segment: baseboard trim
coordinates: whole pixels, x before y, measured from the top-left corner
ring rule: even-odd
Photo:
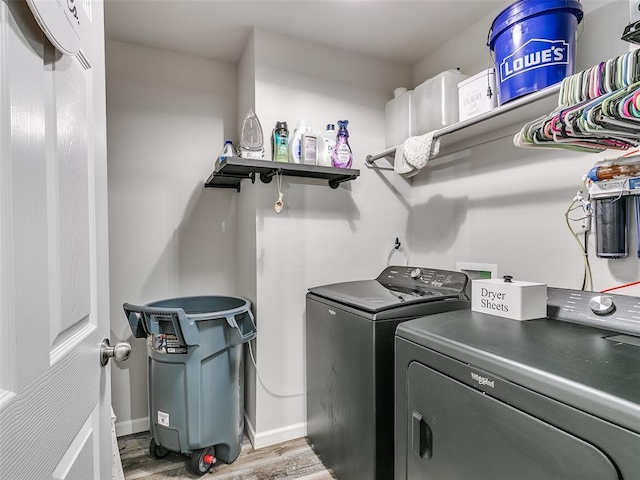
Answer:
[[[131,434],[148,431],[150,428],[149,421],[149,417],[144,417],[115,423],[116,432],[116,436],[118,437]]]
[[[245,429],[248,437],[254,449],[265,447],[286,441],[306,436],[306,423],[304,422],[275,429],[263,432],[256,432],[255,428],[249,417],[245,412],[244,418],[245,420]],[[148,417],[147,417],[115,423],[116,435],[119,437],[136,433],[148,431],[150,427]]]
[[[255,449],[255,438],[256,434],[255,429],[252,422],[250,418],[245,411],[244,414],[244,420],[245,432],[250,441],[250,442]]]
[[[286,441],[306,436],[306,423],[304,422],[263,432],[256,432],[254,426],[245,412],[245,429],[248,437],[254,449],[258,449]]]

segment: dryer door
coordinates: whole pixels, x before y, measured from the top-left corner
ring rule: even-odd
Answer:
[[[409,479],[486,480],[620,480],[617,469],[599,449],[570,434],[425,366],[414,362],[408,368],[408,428],[407,471]]]

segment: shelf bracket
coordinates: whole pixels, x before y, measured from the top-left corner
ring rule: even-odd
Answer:
[[[242,191],[241,190],[241,182],[236,183],[238,184],[221,184],[205,183],[205,188],[215,188],[230,189],[234,189],[238,192]]]
[[[358,176],[354,176],[350,175],[352,176],[345,176],[330,180],[329,181],[328,183],[331,189],[337,189],[340,184],[348,181],[355,180]]]
[[[210,182],[205,183],[205,187],[216,188],[231,188],[236,189],[239,193],[241,190],[241,180],[246,179],[251,179],[252,183],[255,183],[255,173],[245,174],[238,174],[228,173],[214,172]],[[222,184],[224,183],[216,184],[215,181],[216,178],[224,178],[239,179],[238,183],[234,184]]]
[[[260,179],[262,182],[267,184],[271,182],[273,176],[277,174],[282,174],[282,169],[274,169],[267,172],[264,172],[260,173]]]

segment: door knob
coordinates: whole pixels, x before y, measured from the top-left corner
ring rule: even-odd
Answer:
[[[101,343],[100,352],[100,361],[102,366],[106,366],[109,361],[109,359],[113,357],[117,361],[123,361],[129,358],[131,351],[131,346],[129,342],[118,342],[115,346],[111,346],[109,340],[105,338]]]

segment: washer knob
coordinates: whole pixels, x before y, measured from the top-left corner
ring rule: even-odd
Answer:
[[[596,296],[590,299],[589,303],[589,307],[594,314],[599,315],[605,315],[609,314],[615,310],[615,305],[612,298],[610,296],[602,295],[600,296]]]
[[[410,276],[412,279],[416,279],[421,277],[422,275],[422,270],[419,268],[415,268],[410,272]]]

